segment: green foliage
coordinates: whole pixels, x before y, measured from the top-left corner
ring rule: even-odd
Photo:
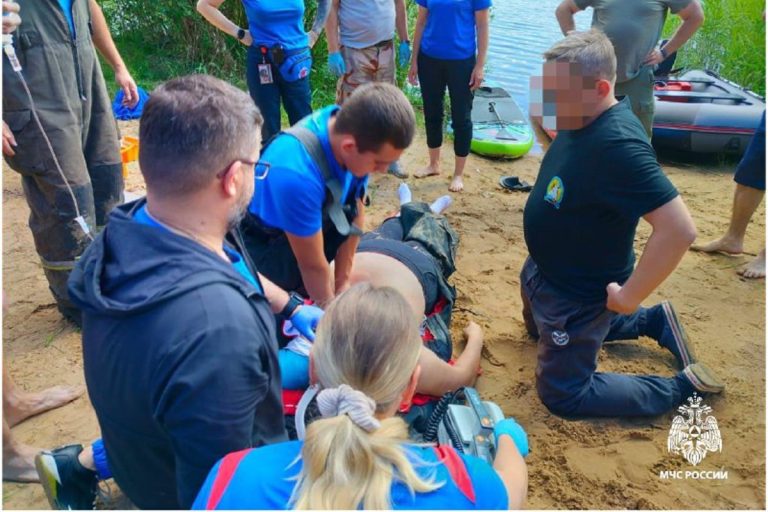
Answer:
[[[698,68],[709,69],[760,94],[765,96],[765,23],[762,18],[762,13],[765,7],[763,0],[702,0],[705,16],[704,24],[687,44],[679,51],[675,67],[682,66],[688,69]],[[681,23],[678,16],[670,16],[665,24],[664,37],[669,38]]]
[[[139,85],[150,91],[159,83],[173,77],[191,73],[206,73],[223,79],[245,89],[245,70],[246,48],[233,38],[212,26],[197,12],[195,0],[106,0],[101,3],[117,46],[129,69]],[[318,108],[335,102],[336,79],[327,68],[327,45],[325,37],[321,36],[312,50],[313,62],[311,75],[312,105]],[[232,21],[242,27],[248,27],[241,1],[227,0],[219,8]],[[306,0],[305,27],[308,31],[313,22],[317,8],[317,0]],[[409,23],[412,27],[417,11],[415,0],[407,0]],[[103,65],[112,96],[116,90],[108,66]],[[398,69],[398,83],[404,84],[407,72]],[[420,104],[418,94],[408,94],[415,103]]]

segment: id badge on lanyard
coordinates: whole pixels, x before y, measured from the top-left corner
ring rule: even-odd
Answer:
[[[272,71],[272,67],[270,63],[266,59],[267,48],[262,46],[260,49],[262,56],[262,63],[258,65],[259,80],[262,85],[272,84],[274,81]]]

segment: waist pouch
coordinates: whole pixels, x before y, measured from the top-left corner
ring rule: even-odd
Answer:
[[[286,52],[284,60],[280,63],[275,62],[283,79],[288,82],[294,82],[309,76],[312,64],[312,58],[310,48],[305,48],[294,53],[290,52]]]

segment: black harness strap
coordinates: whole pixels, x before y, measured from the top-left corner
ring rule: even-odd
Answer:
[[[304,147],[312,159],[319,167],[324,179],[327,195],[323,209],[341,236],[362,236],[362,231],[348,220],[343,210],[344,197],[342,197],[343,189],[341,183],[332,173],[320,141],[316,134],[304,126],[297,124],[281,132],[296,138]]]

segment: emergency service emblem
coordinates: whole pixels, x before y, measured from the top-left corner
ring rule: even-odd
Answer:
[[[568,333],[564,331],[554,330],[552,333],[552,339],[553,343],[559,346],[564,346],[568,344],[570,339]]]
[[[696,466],[704,459],[709,452],[722,452],[722,440],[720,431],[715,417],[709,414],[713,410],[708,406],[702,403],[702,398],[695,394],[687,399],[689,405],[680,406],[678,410],[681,414],[674,417],[668,438],[668,452],[675,454],[680,454],[691,464]]]
[[[563,198],[564,192],[564,188],[563,183],[560,177],[556,176],[552,178],[547,186],[546,193],[544,200],[549,203],[553,205],[557,209],[559,209]]]

